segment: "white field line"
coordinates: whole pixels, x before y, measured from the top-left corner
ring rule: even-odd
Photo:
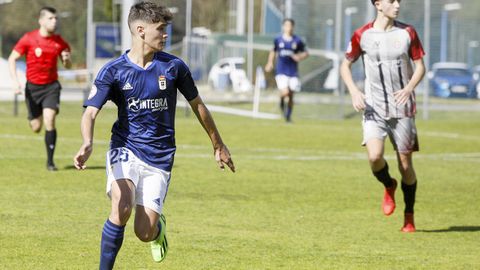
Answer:
[[[342,155],[333,155],[329,154],[321,155],[307,155],[303,156],[283,155],[246,155],[242,154],[234,155],[234,160],[259,160],[282,161],[351,161],[366,160],[365,154],[355,153],[346,154]],[[465,162],[470,163],[480,163],[480,152],[478,153],[461,153],[439,154],[417,154],[415,157],[416,160],[449,161]],[[44,156],[27,156],[23,154],[13,155],[10,154],[7,156],[0,155],[0,160],[43,160]],[[175,158],[196,159],[214,159],[212,154],[194,153],[177,153]],[[73,160],[73,154],[71,155],[56,155],[55,158],[65,160]],[[393,160],[397,157],[393,155],[387,155],[384,157],[388,160]]]
[[[19,140],[36,141],[44,141],[44,137],[42,133],[36,136],[34,135],[28,135],[8,134],[0,134],[0,138],[9,139]],[[74,142],[78,143],[78,146],[80,146],[82,142],[82,140],[80,136],[77,138],[69,138],[61,137],[57,139],[57,141],[64,142]],[[96,140],[95,138],[94,143],[97,144],[109,144],[109,141],[101,140]]]
[[[273,120],[282,118],[278,114],[266,113],[259,112],[255,113],[253,111],[249,110],[240,109],[234,108],[230,108],[228,107],[215,105],[207,104],[207,108],[212,112],[216,112],[234,115],[239,116],[250,117],[264,119]],[[177,107],[182,107],[182,108],[186,107],[186,104],[182,102],[178,102],[180,103],[177,103]]]
[[[473,136],[456,133],[439,132],[429,131],[431,132],[426,131],[428,132],[422,132],[418,135],[421,137],[422,136],[436,137],[443,138],[456,139],[467,140],[480,141],[480,135],[476,136]]]
[[[301,161],[344,160],[366,160],[367,158],[365,153],[346,153],[342,155],[323,154],[325,155],[306,155],[302,156],[284,155],[244,155],[242,154],[234,155],[234,158],[248,160],[270,160],[283,161],[281,160],[290,161]],[[480,152],[476,153],[459,153],[437,154],[416,154],[414,159],[452,161],[471,162],[480,163]],[[207,154],[176,153],[176,158],[212,158],[214,156]],[[396,159],[396,156],[392,155],[386,155],[385,158],[391,160]]]
[[[286,148],[241,148],[234,154],[234,158],[248,160],[274,160],[279,161],[283,160],[292,161],[311,161],[334,160],[366,160],[366,152],[360,152],[332,151],[326,151],[310,149]],[[440,153],[430,154],[416,153],[413,159],[465,161],[470,162],[480,163],[480,152],[471,152],[469,153]],[[207,145],[195,145],[181,144],[177,146],[179,152],[175,155],[179,158],[213,158],[211,151],[211,147]],[[0,134],[0,138],[30,141],[44,141],[43,136],[35,136],[8,134]],[[29,156],[24,153],[9,153],[8,156],[0,155],[0,159],[6,160],[23,159],[43,159],[43,156]],[[68,142],[76,142],[80,144],[80,139],[66,138],[59,138],[59,141]],[[73,159],[73,153],[72,156],[64,155],[57,155],[56,158],[61,159]],[[107,145],[110,142],[102,140],[96,140],[95,144]],[[387,155],[386,159],[396,159],[395,155]],[[201,150],[203,153],[193,153]]]

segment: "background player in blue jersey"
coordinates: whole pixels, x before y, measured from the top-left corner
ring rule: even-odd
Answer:
[[[162,51],[167,37],[166,32],[167,23],[173,18],[167,8],[148,2],[141,2],[131,7],[128,22],[132,36],[132,48],[123,55],[104,66],[98,74],[88,98],[84,105],[86,109],[82,117],[81,128],[83,143],[74,159],[74,164],[77,169],[86,169],[85,164],[92,152],[94,123],[100,110],[107,100],[113,101],[118,107],[118,118],[112,128],[111,142],[106,161],[107,177],[107,192],[111,199],[111,213],[104,225],[101,244],[100,269],[112,269],[117,255],[123,242],[124,228],[135,205],[135,218],[134,229],[138,238],[142,241],[151,243],[153,259],[158,262],[164,260],[168,247],[166,236],[165,218],[162,214],[162,209],[169,183],[175,152],[174,121],[178,89],[189,102],[192,109],[212,141],[216,161],[223,170],[225,164],[234,172],[235,168],[229,152],[221,137],[209,112],[199,95],[188,67],[179,59]]]
[[[268,61],[265,67],[265,72],[271,72],[273,69],[275,59],[277,59],[276,66],[276,74],[275,78],[280,94],[280,108],[287,122],[291,122],[291,116],[293,108],[293,98],[294,92],[300,91],[301,87],[298,72],[298,63],[308,57],[308,53],[304,42],[297,36],[293,34],[294,28],[294,19],[284,19],[282,27],[282,35],[274,39],[274,48],[269,52]],[[288,104],[285,108],[285,98],[288,98]]]

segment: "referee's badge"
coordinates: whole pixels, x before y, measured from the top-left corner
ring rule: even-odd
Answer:
[[[42,55],[42,49],[39,47],[35,48],[35,52],[34,50],[36,56],[39,57]]]
[[[164,75],[160,75],[162,76],[159,76],[158,83],[159,81],[159,89],[162,90],[166,90],[167,88],[167,84],[166,77]]]

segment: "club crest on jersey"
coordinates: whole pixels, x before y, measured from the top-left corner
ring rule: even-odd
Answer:
[[[399,41],[401,40],[395,40],[393,44],[393,47],[396,49],[400,49],[402,45],[403,44]]]
[[[297,48],[297,43],[295,42],[293,42],[291,46],[293,50],[296,50]]]
[[[35,48],[34,52],[36,56],[36,57],[40,57],[42,54],[42,49],[40,47],[36,47],[38,48]]]
[[[160,75],[162,76],[159,76],[158,80],[159,84],[159,89],[162,90],[166,90],[167,88],[167,81],[165,76],[164,75]]]

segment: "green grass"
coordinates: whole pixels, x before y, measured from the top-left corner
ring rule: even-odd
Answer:
[[[208,139],[194,117],[184,117],[180,110],[177,116],[177,141],[178,147],[172,180],[165,208],[170,249],[166,260],[159,265],[152,261],[148,245],[135,238],[132,221],[127,225],[125,241],[116,263],[116,269],[406,269],[480,269],[480,220],[478,199],[480,192],[478,168],[480,163],[480,112],[432,112],[432,121],[417,120],[422,152],[415,155],[415,166],[419,180],[416,212],[417,234],[401,234],[403,204],[401,192],[397,193],[399,206],[392,217],[384,217],[380,208],[383,187],[373,178],[367,164],[365,150],[359,146],[361,138],[360,119],[358,115],[346,120],[320,120],[310,117],[313,105],[297,107],[295,124],[214,114],[218,126],[232,153],[238,171],[234,174],[217,169]],[[24,104],[20,108],[20,116],[13,118],[11,104],[3,102],[0,106],[0,206],[0,269],[94,269],[98,267],[99,244],[102,227],[109,211],[109,201],[104,193],[105,185],[104,157],[108,144],[111,125],[115,118],[115,109],[107,107],[102,111],[96,123],[94,152],[88,163],[89,169],[80,172],[72,168],[72,158],[81,143],[79,124],[82,109],[79,103],[63,103],[57,124],[59,136],[56,158],[60,170],[54,173],[46,171],[43,135],[32,134],[27,126]],[[388,143],[386,155],[394,176],[399,178],[392,148]]]

